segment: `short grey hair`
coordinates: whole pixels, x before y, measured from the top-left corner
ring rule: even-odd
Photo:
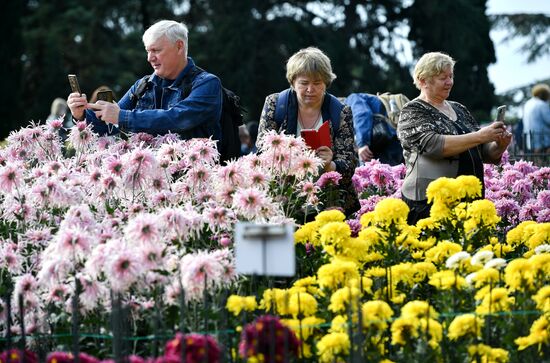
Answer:
[[[176,43],[177,40],[181,40],[184,42],[186,55],[188,51],[188,30],[187,26],[183,23],[170,20],[161,20],[150,26],[144,33],[142,39],[145,46],[154,42],[160,38],[164,36],[172,43]]]
[[[326,84],[327,88],[337,76],[332,72],[331,62],[328,56],[319,49],[315,47],[309,47],[300,50],[289,58],[286,65],[286,77],[290,85],[292,85],[295,79],[299,76],[303,76],[304,75],[319,78]]]
[[[455,64],[455,60],[447,54],[439,52],[432,52],[428,53],[425,53],[418,61],[414,69],[414,83],[417,89],[420,89],[420,80],[429,80],[445,71],[450,68],[452,70]]]

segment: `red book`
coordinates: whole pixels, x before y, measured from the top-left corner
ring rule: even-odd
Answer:
[[[329,121],[325,121],[319,128],[318,130],[307,129],[305,130],[301,130],[301,136],[309,147],[314,150],[322,146],[332,147],[330,131]]]

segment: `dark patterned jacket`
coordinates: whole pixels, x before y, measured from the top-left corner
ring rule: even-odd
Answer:
[[[336,133],[329,122],[332,140],[333,160],[336,166],[336,171],[342,175],[341,182],[344,205],[340,206],[345,210],[346,215],[349,215],[360,208],[357,196],[352,184],[351,179],[354,173],[358,163],[357,154],[354,148],[354,137],[352,113],[350,107],[345,105],[342,110],[340,118],[340,124]],[[275,93],[267,96],[265,101],[260,119],[258,133],[258,139],[262,138],[264,133],[271,130],[281,131],[284,130],[286,134],[297,136],[296,122],[290,122],[295,125],[293,130],[289,130],[289,119],[296,119],[298,110],[293,111],[289,108],[286,116],[282,124],[278,126],[274,118],[276,105],[279,94]],[[326,104],[322,106],[323,112],[323,120],[327,120],[329,113],[324,111]],[[294,93],[291,93],[291,97],[296,97]],[[290,112],[294,112],[294,115],[289,115]],[[329,97],[325,97],[326,102]]]
[[[430,182],[440,177],[456,178],[459,165],[459,156],[443,157],[443,148],[446,135],[457,135],[461,134],[456,125],[469,132],[476,132],[480,127],[478,123],[464,106],[457,102],[448,101],[453,108],[457,115],[457,120],[453,121],[424,100],[415,99],[407,103],[403,108],[400,115],[398,126],[398,137],[403,147],[403,151],[407,172],[402,187],[402,195],[409,199],[417,201],[426,200],[426,188]],[[492,163],[499,162],[495,160],[491,160],[488,155],[488,144],[481,144],[468,152],[475,152],[483,162]]]

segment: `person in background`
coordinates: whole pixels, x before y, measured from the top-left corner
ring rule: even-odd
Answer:
[[[51,107],[50,113],[46,121],[48,122],[53,120],[62,119],[63,121],[63,127],[59,129],[58,133],[62,140],[65,141],[68,135],[68,131],[73,125],[68,108],[67,103],[64,99],[58,97],[53,100]]]
[[[257,153],[256,141],[258,133],[258,122],[254,121],[249,121],[244,127],[246,130],[246,137],[245,141],[241,144],[241,151],[242,155],[246,155],[252,153]]]
[[[549,102],[550,94],[550,87],[546,84],[537,84],[532,89],[532,96],[525,104],[523,110],[523,132],[526,150],[535,153],[546,153],[550,152],[550,106]]]
[[[239,137],[241,145],[241,156],[248,154],[248,148],[251,141],[250,140],[250,135],[246,126],[245,124],[239,126]]]
[[[147,55],[147,59],[154,71],[153,74],[135,82],[117,104],[104,101],[89,104],[85,94],[71,93],[68,97],[68,105],[75,120],[85,120],[93,125],[95,131],[101,134],[109,134],[118,133],[117,127],[127,132],[145,132],[155,135],[170,133],[178,133],[182,139],[213,137],[216,141],[221,139],[220,119],[222,108],[222,92],[221,81],[214,75],[199,69],[188,55],[188,30],[185,24],[168,20],[163,20],[154,24],[145,31],[142,38]],[[190,93],[186,94],[181,86],[190,77]],[[142,89],[138,90],[138,85],[143,85]]]
[[[341,107],[338,131],[334,129],[332,122],[330,124],[332,143],[332,148],[322,146],[315,150],[316,155],[324,161],[323,171],[336,171],[342,175],[340,183],[344,201],[342,207],[348,216],[359,209],[359,204],[357,196],[351,182],[357,163],[357,155],[354,149],[354,139],[351,108],[343,104],[326,90],[336,77],[332,70],[330,59],[320,50],[314,47],[309,47],[299,51],[289,58],[286,65],[286,77],[290,87],[284,118],[279,125],[275,117],[275,110],[279,96],[284,92],[272,94],[266,97],[259,123],[258,134],[258,139],[262,139],[263,135],[269,130],[284,131],[288,134],[298,136],[302,130],[317,129],[326,121],[331,119],[331,108],[337,104]]]
[[[47,121],[50,121],[62,118],[66,115],[68,110],[67,103],[64,99],[57,97],[59,98],[55,98],[52,102],[49,116],[47,117]]]
[[[466,107],[459,103],[448,100],[454,81],[454,68],[455,62],[449,55],[438,52],[431,52],[423,55],[416,64],[414,71],[414,84],[420,91],[420,95],[405,105],[401,112],[397,130],[404,152],[405,163],[407,168],[401,191],[402,198],[410,208],[408,223],[412,225],[422,218],[429,217],[430,212],[426,194],[428,184],[440,177],[456,178],[461,175],[474,175],[481,181],[483,190],[484,162],[499,163],[502,155],[510,143],[512,136],[507,130],[503,122],[494,122],[487,126],[481,128]]]
[[[116,101],[116,96],[110,87],[106,86],[107,85],[102,85],[95,89],[93,92],[89,102],[92,103],[96,103],[98,99],[97,98],[98,93],[100,92],[109,91],[113,92],[113,100]]]
[[[358,157],[361,165],[373,159],[377,159],[382,163],[392,165],[397,165],[403,163],[403,151],[400,143],[397,137],[397,131],[386,120],[388,113],[384,105],[376,95],[367,93],[352,93],[345,98],[345,103],[350,106],[352,111],[355,136],[355,142],[358,149]]]

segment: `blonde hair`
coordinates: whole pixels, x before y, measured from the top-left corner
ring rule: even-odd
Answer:
[[[316,78],[320,78],[323,82],[328,87],[337,76],[332,72],[331,61],[321,50],[315,47],[309,47],[300,50],[289,58],[286,65],[286,77],[290,85],[292,85],[295,79],[299,76],[307,76]]]
[[[542,83],[538,84],[537,84],[533,87],[531,92],[533,96],[540,99],[544,101],[547,101],[550,97],[550,88],[547,84]]]
[[[432,52],[428,53],[425,53],[418,61],[414,69],[414,83],[417,89],[420,89],[420,80],[428,80],[440,74],[444,71],[450,68],[452,70],[456,62],[453,58],[448,55],[444,53],[438,52]]]

